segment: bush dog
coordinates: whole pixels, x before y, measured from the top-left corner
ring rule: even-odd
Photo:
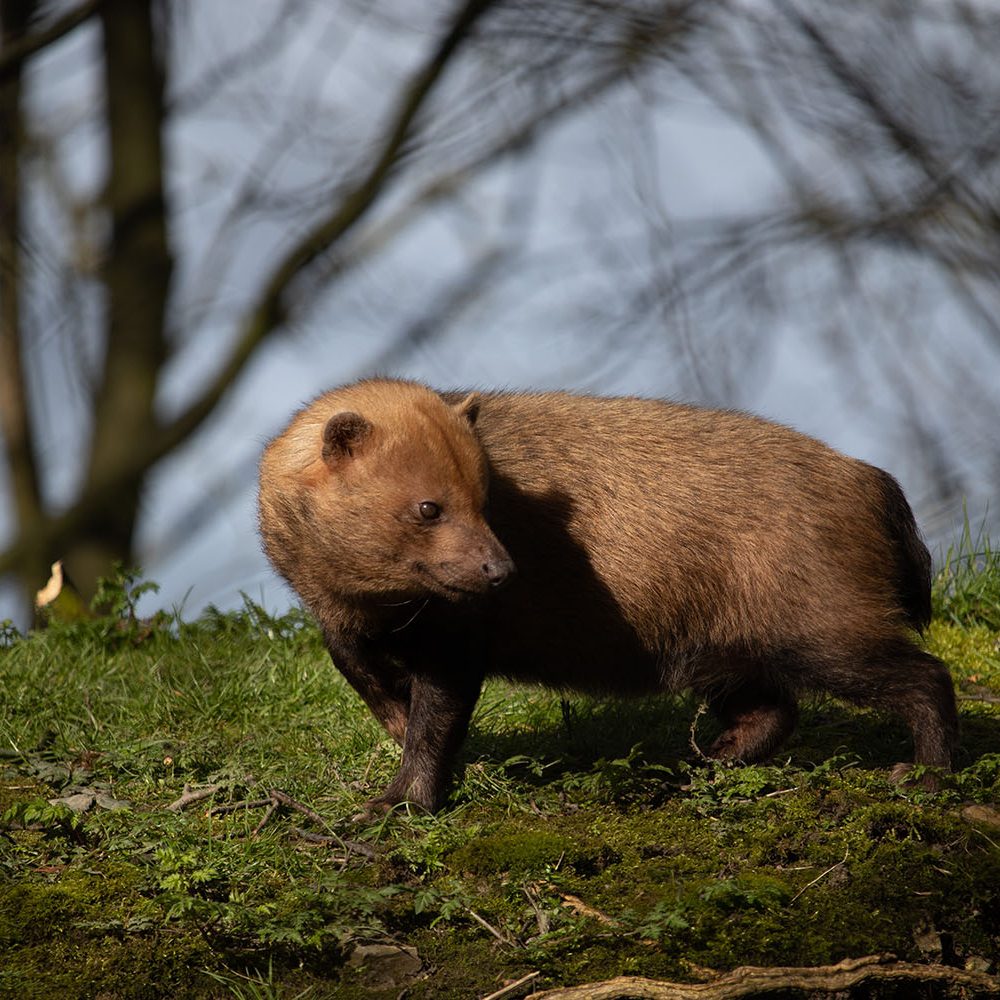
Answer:
[[[319,621],[333,661],[402,749],[400,773],[367,808],[375,813],[407,800],[431,811],[439,806],[485,676],[496,675],[566,689],[621,695],[692,689],[706,700],[724,728],[710,752],[717,758],[750,762],[766,758],[786,740],[796,723],[798,694],[811,690],[897,713],[910,726],[917,763],[947,770],[958,731],[954,689],[945,665],[914,642],[930,616],[930,558],[900,487],[890,475],[787,428],[750,415],[638,398],[601,398],[563,393],[440,393],[412,382],[373,378],[330,391],[300,411],[264,451],[260,477],[260,524],[266,555]]]

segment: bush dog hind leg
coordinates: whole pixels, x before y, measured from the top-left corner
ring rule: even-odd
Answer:
[[[794,698],[777,690],[748,683],[726,692],[717,694],[709,699],[709,706],[715,716],[723,723],[724,730],[709,749],[709,756],[718,759],[751,763],[768,758],[785,742],[795,728],[799,711]]]

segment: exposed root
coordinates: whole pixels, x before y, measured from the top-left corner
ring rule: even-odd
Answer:
[[[642,978],[620,977],[607,981],[544,991],[535,995],[536,1000],[732,1000],[790,990],[836,993],[866,983],[886,982],[939,983],[963,997],[1000,997],[1000,978],[983,973],[934,965],[899,962],[890,954],[847,959],[834,965],[811,967],[740,967],[709,982],[694,984],[671,983]]]
[[[535,971],[507,985],[483,998],[481,1000],[514,1000],[523,996],[532,990],[534,981],[540,976],[540,972]]]

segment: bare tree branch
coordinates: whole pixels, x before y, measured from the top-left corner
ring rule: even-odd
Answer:
[[[85,0],[78,7],[74,8],[47,26],[29,35],[16,36],[5,40],[0,56],[0,83],[17,74],[25,61],[35,54],[66,35],[93,16],[99,9],[104,0]]]
[[[201,396],[169,424],[160,429],[151,452],[159,457],[170,451],[194,432],[211,412],[241,372],[259,343],[286,319],[284,296],[290,284],[320,255],[354,226],[374,203],[404,150],[419,112],[458,48],[495,0],[468,0],[432,57],[411,81],[375,162],[358,184],[346,194],[335,209],[288,251],[272,272],[256,302],[250,309],[227,361]]]
[[[848,958],[834,965],[810,967],[741,967],[705,983],[672,983],[637,977],[621,977],[603,982],[547,990],[537,994],[537,1000],[736,1000],[778,992],[803,991],[841,994],[852,987],[868,983],[935,983],[955,990],[958,996],[995,997],[1000,987],[997,978],[984,973],[931,965],[900,962],[890,955],[873,955],[860,958]]]
[[[169,97],[168,107],[171,112],[188,111],[208,100],[235,77],[244,73],[254,73],[259,67],[260,60],[275,50],[275,39],[277,35],[288,31],[302,12],[303,5],[302,0],[284,0],[269,22],[249,44],[214,64],[195,81],[183,90]]]

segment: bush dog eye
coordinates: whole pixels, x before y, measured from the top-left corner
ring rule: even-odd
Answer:
[[[421,517],[427,521],[432,521],[438,519],[441,513],[441,509],[439,505],[432,501],[424,501],[419,504],[418,508]]]

